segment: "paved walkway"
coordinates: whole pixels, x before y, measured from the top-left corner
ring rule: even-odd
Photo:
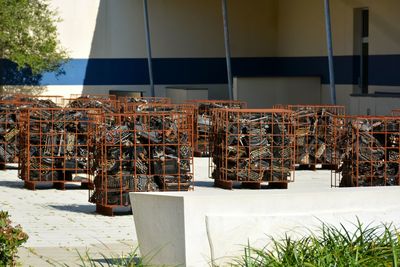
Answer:
[[[23,182],[17,178],[17,170],[8,170],[0,172],[0,209],[9,211],[13,223],[20,224],[29,236],[29,240],[20,250],[19,254],[21,263],[25,266],[64,266],[79,266],[81,262],[78,254],[85,255],[88,250],[92,259],[97,259],[99,263],[104,263],[104,257],[109,258],[119,255],[126,255],[133,251],[137,245],[135,229],[132,215],[109,217],[95,214],[95,205],[88,202],[88,191],[79,189],[79,187],[68,189],[64,191],[52,189],[39,189],[32,191],[23,188]],[[300,190],[313,186],[317,190],[330,187],[330,171],[307,172],[309,171],[296,172],[296,182],[289,185],[289,190]],[[208,179],[208,158],[195,158],[195,190],[210,190],[222,193],[221,189],[213,188],[213,180]],[[235,190],[228,192],[224,189],[224,193],[234,193]]]

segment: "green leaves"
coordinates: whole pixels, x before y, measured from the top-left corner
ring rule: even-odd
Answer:
[[[12,227],[9,218],[9,213],[2,211],[0,211],[0,266],[15,266],[15,256],[17,252],[18,247],[28,240],[27,234],[25,234],[20,226]]]
[[[19,68],[30,68],[33,75],[48,71],[58,71],[61,65],[67,58],[67,53],[61,47],[59,43],[56,25],[58,20],[55,12],[51,10],[49,5],[48,0],[0,0],[0,58],[11,60],[17,64]]]
[[[323,224],[318,233],[312,233],[308,236],[297,240],[294,240],[287,236],[281,240],[272,239],[272,242],[265,249],[254,249],[249,246],[245,248],[245,255],[240,259],[235,262],[234,266],[269,266],[273,267],[288,266],[296,267],[305,266],[321,267],[330,266],[340,267],[377,266],[389,266],[398,267],[400,258],[400,234],[398,230],[391,225],[382,225],[373,227],[369,225],[365,227],[359,220],[354,226],[355,230],[349,231],[343,224],[339,227]]]

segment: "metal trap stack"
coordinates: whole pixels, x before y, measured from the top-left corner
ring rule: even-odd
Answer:
[[[240,182],[243,189],[244,188],[260,189],[263,182],[267,182],[271,188],[287,188],[287,182],[294,180],[294,151],[293,128],[291,120],[291,112],[287,110],[273,109],[220,109],[214,110],[213,119],[213,124],[214,138],[211,152],[213,161],[212,176],[215,180],[215,185],[222,188],[232,189],[234,182]]]
[[[332,186],[349,187],[380,186],[392,186],[399,185],[400,177],[400,147],[399,143],[400,135],[400,117],[368,116],[351,116],[345,118],[337,123],[335,133],[335,137],[339,151],[337,159],[339,165],[339,169],[333,173]]]
[[[187,103],[192,104],[196,107],[195,110],[195,133],[194,137],[195,143],[195,156],[201,157],[202,156],[210,156],[210,143],[212,123],[212,110],[215,109],[225,108],[226,109],[241,109],[246,108],[247,104],[241,101],[227,100],[192,100]]]
[[[391,113],[392,116],[400,116],[400,109],[393,109]]]
[[[120,99],[119,97],[120,111],[123,112],[128,111],[130,112],[135,111],[139,111],[143,109],[143,107],[148,107],[154,105],[166,105],[171,104],[171,99],[166,97],[121,97]]]
[[[113,98],[99,97],[99,98],[83,96],[84,97],[74,98],[64,99],[64,106],[68,108],[77,108],[81,109],[86,108],[94,108],[101,109],[103,112],[108,113],[113,113],[118,112],[118,108],[119,104],[117,100]]]
[[[126,112],[122,114],[105,114],[102,123],[97,126],[102,135],[96,142],[96,156],[95,165],[96,175],[94,179],[94,190],[90,192],[90,201],[96,204],[97,212],[106,215],[113,215],[116,208],[129,206],[129,192],[168,191],[186,191],[192,189],[193,171],[193,154],[192,150],[193,140],[193,110],[190,106],[166,105],[158,105],[156,109],[131,112]]]
[[[56,107],[55,101],[62,97],[54,96],[45,96],[41,97],[22,95],[14,95],[12,96],[4,97],[0,102],[0,169],[5,169],[6,164],[11,163],[18,163],[19,147],[19,134],[20,130],[19,123],[20,112],[24,109],[30,107],[39,106]]]
[[[54,187],[60,189],[65,189],[65,184],[75,182],[81,183],[82,187],[88,187],[90,184],[89,180],[92,172],[93,150],[93,143],[92,139],[96,136],[96,125],[101,119],[101,109],[56,108],[28,108],[21,113],[21,121],[20,178],[24,180],[26,188],[35,190],[37,184],[49,183],[53,183]]]
[[[321,164],[323,169],[333,169],[337,168],[333,161],[334,145],[333,138],[332,140],[334,127],[333,122],[335,117],[345,115],[345,106],[329,105],[288,105],[286,108],[293,111],[293,118],[295,130],[296,156],[296,164],[301,168],[316,169],[317,165]]]

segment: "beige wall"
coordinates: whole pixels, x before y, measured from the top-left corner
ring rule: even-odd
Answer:
[[[70,53],[71,58],[125,58],[146,57],[146,52],[142,0],[52,0],[51,4],[57,10],[62,21],[58,25],[61,43]],[[154,0],[148,1],[153,55],[155,57],[175,58],[180,57],[225,57],[222,13],[221,0]],[[232,57],[262,57],[275,55],[277,27],[276,11],[277,7],[277,0],[252,0],[250,6],[247,1],[239,0],[230,0],[228,6],[230,24]]]
[[[396,0],[332,0],[331,4],[332,26],[334,55],[353,55],[353,10],[356,8],[368,7],[370,11],[370,54],[396,54],[400,53],[400,1]],[[326,56],[326,43],[324,17],[324,8],[323,1],[319,0],[279,0],[278,5],[278,23],[277,56]]]
[[[317,104],[321,103],[321,82],[319,77],[265,77],[243,78],[234,78],[234,99],[247,102],[249,108],[270,108],[274,105],[279,104]]]

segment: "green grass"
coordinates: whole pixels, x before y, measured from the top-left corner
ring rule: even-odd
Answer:
[[[140,258],[137,257],[138,253],[138,249],[137,247],[134,251],[125,256],[126,255],[108,257],[105,255],[101,255],[103,259],[101,261],[99,260],[95,260],[91,258],[88,251],[83,255],[82,255],[78,252],[81,262],[81,267],[94,267],[98,266],[117,267],[143,267],[145,266]]]
[[[293,239],[286,235],[283,239],[271,239],[271,243],[263,249],[252,248],[249,244],[245,249],[244,254],[241,258],[235,260],[231,265],[236,266],[251,267],[260,266],[283,267],[289,266],[294,267],[339,267],[372,266],[376,267],[381,266],[387,266],[400,267],[400,233],[393,225],[365,226],[359,221],[355,225],[355,231],[350,232],[342,224],[339,228],[331,225],[323,224],[320,229],[321,230],[299,239]]]

